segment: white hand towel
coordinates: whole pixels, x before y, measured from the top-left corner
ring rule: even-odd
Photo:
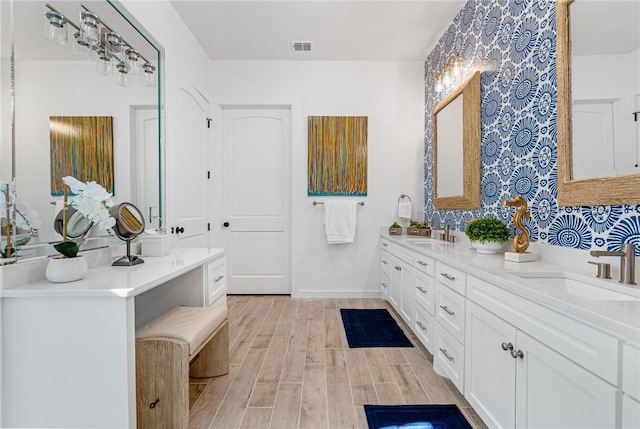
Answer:
[[[324,222],[327,240],[328,244],[343,243],[353,243],[356,230],[356,215],[357,201],[324,201]]]
[[[402,201],[398,203],[398,218],[411,219],[412,205],[410,201]]]

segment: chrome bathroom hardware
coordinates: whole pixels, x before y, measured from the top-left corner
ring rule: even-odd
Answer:
[[[592,264],[597,266],[597,278],[610,279],[611,279],[611,273],[610,271],[611,265],[607,263],[600,263],[592,261],[588,261],[589,264]]]
[[[455,279],[455,277],[450,275],[446,273],[441,272],[440,275],[451,281],[454,281]]]
[[[427,290],[419,286],[416,287],[420,292],[425,293],[427,292]]]
[[[407,198],[409,201],[410,202],[411,202],[411,198],[407,195],[405,194],[401,194],[399,198],[398,197],[398,202],[400,202],[403,198]]]
[[[456,313],[448,309],[448,307],[444,305],[440,305],[440,308],[444,311],[451,316],[454,316],[455,314]]]
[[[440,348],[439,347],[440,352],[450,361],[454,361],[454,357],[450,356],[447,351],[446,349]]]
[[[322,205],[325,203],[323,202],[317,201],[313,201],[313,203],[311,203],[315,206],[318,205]],[[358,205],[363,206],[365,205],[365,203],[361,201],[357,203]]]
[[[591,250],[590,255],[595,257],[606,256],[620,256],[620,278],[619,283],[630,285],[636,285],[635,278],[635,244],[631,243],[621,244],[621,249],[618,251]]]

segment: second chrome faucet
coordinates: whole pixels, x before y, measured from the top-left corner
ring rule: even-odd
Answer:
[[[635,285],[635,246],[632,242],[627,244],[622,244],[620,251],[591,250],[590,255],[595,257],[606,256],[616,256],[620,257],[620,283],[631,285]]]

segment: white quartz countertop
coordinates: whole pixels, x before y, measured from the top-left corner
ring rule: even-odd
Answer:
[[[84,297],[119,297],[123,298],[136,296],[163,283],[216,259],[224,254],[224,250],[216,248],[209,249],[201,248],[191,249],[172,249],[169,255],[158,257],[145,256],[143,264],[132,266],[119,266],[103,265],[95,267],[89,269],[87,275],[79,281],[64,283],[52,283],[45,279],[5,289],[0,291],[0,298]]]
[[[616,279],[604,280],[595,278],[595,267],[590,270],[579,270],[563,265],[540,261],[517,263],[504,260],[504,254],[488,255],[477,254],[468,244],[450,243],[437,240],[419,243],[421,237],[391,236],[384,232],[380,235],[389,241],[406,247],[421,254],[431,257],[480,279],[524,297],[534,302],[555,310],[565,315],[589,323],[598,328],[628,339],[640,344],[640,287],[620,285]],[[604,286],[639,298],[625,301],[584,299],[568,293],[564,288],[553,287],[531,280],[519,277],[523,273],[571,273],[601,282]]]

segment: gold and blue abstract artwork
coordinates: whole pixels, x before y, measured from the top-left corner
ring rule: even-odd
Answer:
[[[51,196],[60,196],[64,193],[62,178],[66,176],[72,176],[83,182],[94,181],[113,194],[114,190],[113,125],[113,120],[111,116],[50,116],[51,171]]]
[[[367,129],[367,116],[308,116],[308,196],[317,196],[338,195],[367,196],[367,172],[368,164]]]

